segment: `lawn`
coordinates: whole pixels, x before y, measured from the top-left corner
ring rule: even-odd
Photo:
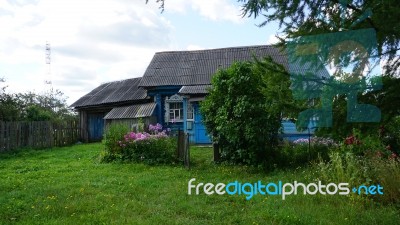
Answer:
[[[267,181],[275,182],[279,180],[290,182],[295,180],[305,182],[312,179],[312,172],[306,169],[265,173],[246,167],[222,165],[213,165],[212,160],[212,149],[191,147],[192,168],[188,170],[180,166],[150,166],[141,164],[99,163],[98,156],[103,147],[101,144],[85,144],[46,150],[26,150],[15,153],[0,153],[0,224],[175,224],[398,224],[400,220],[399,210],[390,206],[381,206],[368,200],[345,196],[289,196],[284,201],[278,196],[266,196],[257,195],[247,201],[244,196],[214,195],[187,195],[188,180],[195,177],[197,182],[229,182],[237,180],[243,182]]]

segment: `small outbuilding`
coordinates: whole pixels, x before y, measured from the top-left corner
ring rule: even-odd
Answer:
[[[152,118],[155,105],[147,95],[146,90],[138,86],[142,78],[135,78],[125,80],[110,82],[102,84],[90,92],[79,99],[71,105],[79,113],[81,134],[82,141],[87,142],[98,141],[102,139],[106,123],[121,122],[129,123],[131,127],[136,125],[138,120],[141,117],[146,124],[152,122]]]

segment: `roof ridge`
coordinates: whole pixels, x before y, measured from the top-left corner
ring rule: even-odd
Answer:
[[[169,53],[189,53],[202,52],[209,51],[222,50],[235,49],[258,48],[263,47],[278,48],[277,46],[273,45],[252,45],[248,46],[241,46],[229,47],[215,48],[209,49],[191,50],[181,50],[167,51],[163,51],[157,52],[154,54]]]
[[[128,78],[120,80],[109,81],[107,82],[102,83],[99,85],[110,84],[120,82],[124,82],[130,80],[138,79],[142,79],[143,78],[142,76],[140,77]]]

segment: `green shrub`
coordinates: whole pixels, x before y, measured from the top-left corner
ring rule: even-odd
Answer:
[[[276,154],[276,163],[278,167],[295,167],[305,165],[311,162],[319,161],[317,160],[320,159],[328,160],[329,158],[328,154],[331,150],[331,148],[334,148],[338,145],[331,139],[327,138],[315,137],[310,138],[311,143],[309,143],[309,139],[299,139],[292,142],[284,142],[279,150]]]
[[[117,124],[115,125],[111,125],[107,130],[104,141],[105,147],[105,151],[101,153],[101,160],[104,162],[108,162],[117,160],[121,160],[127,162],[142,162],[148,164],[160,164],[173,163],[177,161],[176,154],[177,144],[177,140],[168,136],[166,131],[162,130],[162,126],[160,124],[154,125],[150,125],[149,129],[152,134],[144,132],[129,132],[126,126]]]
[[[162,164],[173,163],[177,161],[176,155],[177,141],[176,139],[168,137],[150,138],[143,140],[137,141],[130,143],[123,147],[121,157],[121,159],[125,161],[136,162],[143,162],[147,164]]]
[[[397,203],[400,207],[400,162],[398,157],[389,159],[381,157],[374,157],[368,159],[369,171],[369,175],[375,183],[379,183],[384,189],[384,194],[379,196],[375,196],[375,200],[385,203]]]
[[[357,156],[352,153],[347,153],[343,154],[339,152],[331,152],[329,155],[329,162],[322,160],[317,164],[317,173],[319,178],[323,181],[328,183],[333,182],[337,183],[346,182],[352,186],[365,184],[367,185],[372,180],[368,178],[368,168],[365,159],[360,156]]]
[[[129,129],[125,124],[117,123],[112,123],[106,128],[103,141],[104,144],[107,152],[108,152],[107,157],[113,158],[116,155],[121,154],[122,150],[122,147],[117,143],[123,138],[126,133],[128,133]]]
[[[400,204],[400,163],[398,155],[391,151],[382,143],[380,139],[369,136],[363,138],[359,133],[346,138],[340,145],[329,154],[329,161],[321,160],[315,167],[317,172],[318,178],[326,182],[346,182],[353,186],[379,184],[383,187],[384,195],[369,196],[376,200],[385,204]]]
[[[295,110],[297,105],[293,99],[290,88],[290,76],[286,71],[284,67],[276,63],[271,58],[267,58],[261,61],[251,62],[234,62],[230,68],[218,70],[212,79],[212,86],[206,99],[201,104],[201,111],[203,115],[203,120],[208,132],[213,135],[213,141],[218,142],[221,152],[221,160],[236,164],[242,164],[262,166],[266,166],[274,160],[273,154],[279,143],[279,132],[281,125],[282,115]]]

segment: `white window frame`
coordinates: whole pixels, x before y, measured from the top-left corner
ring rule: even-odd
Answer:
[[[168,122],[183,122],[183,101],[183,97],[176,94],[165,98],[165,121]],[[170,109],[170,104],[181,104],[182,108],[178,108]],[[176,114],[179,114],[180,118],[176,118]],[[171,118],[171,113],[173,113],[174,118]]]
[[[183,102],[172,102],[167,104],[169,104],[169,121],[173,121],[174,120],[180,122],[178,121],[183,121]]]

